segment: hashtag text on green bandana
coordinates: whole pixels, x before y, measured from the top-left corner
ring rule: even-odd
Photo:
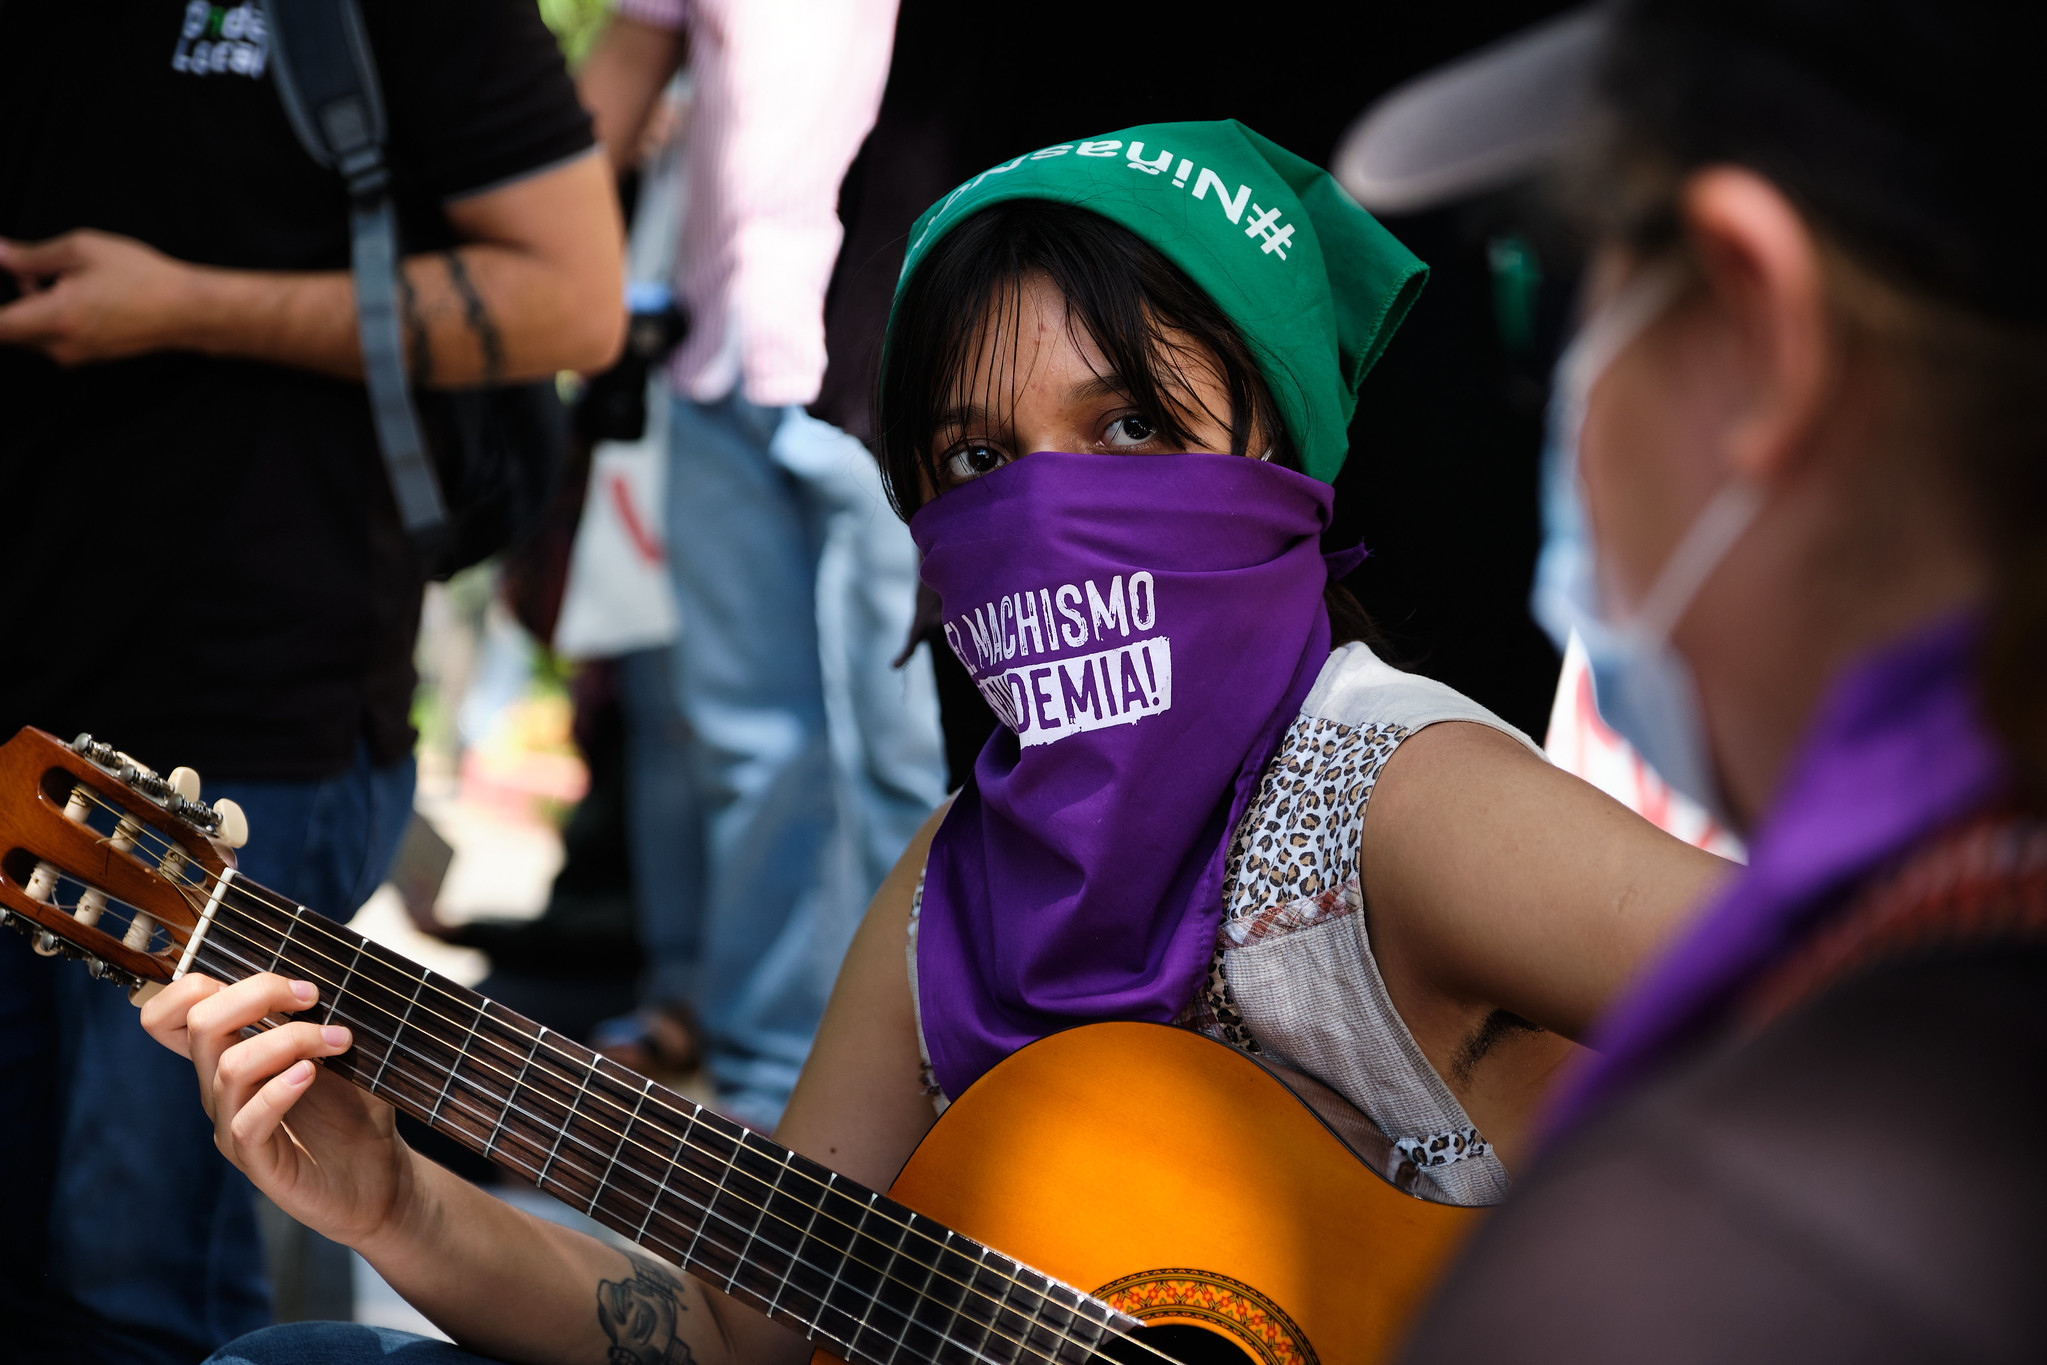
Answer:
[[[1309,475],[1330,482],[1343,463],[1358,388],[1422,288],[1428,269],[1322,170],[1233,120],[1146,125],[1038,149],[980,173],[937,202],[913,226],[897,292],[944,235],[981,209],[1016,199],[1046,199],[1093,211],[1127,228],[1158,250],[1211,296],[1251,346]]]

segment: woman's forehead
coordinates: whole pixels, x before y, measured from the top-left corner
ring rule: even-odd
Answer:
[[[1089,328],[1049,279],[1040,274],[1008,285],[991,297],[968,333],[961,363],[951,378],[955,401],[970,401],[985,408],[992,397],[1014,398],[1030,386],[1074,387],[1120,381]]]
[[[1084,402],[1127,391],[1131,382],[1110,359],[1085,318],[1045,274],[1036,271],[994,292],[970,329],[951,383],[953,407],[981,412],[1008,411],[1026,391],[1071,402]],[[1199,340],[1179,329],[1148,324],[1144,359],[1151,361],[1148,386],[1168,401],[1199,402],[1198,389],[1220,381],[1221,362]]]

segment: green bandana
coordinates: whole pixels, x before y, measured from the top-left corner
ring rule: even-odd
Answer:
[[[1147,125],[1041,149],[979,174],[933,205],[913,226],[898,289],[945,233],[979,210],[1010,199],[1046,199],[1084,208],[1122,225],[1156,248],[1210,295],[1249,342],[1310,476],[1332,482],[1347,455],[1346,431],[1359,387],[1426,281],[1427,268],[1319,168],[1234,121]]]

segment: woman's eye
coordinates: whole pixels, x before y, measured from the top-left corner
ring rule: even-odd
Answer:
[[[986,444],[970,443],[955,450],[945,461],[944,471],[954,483],[966,482],[989,473],[1007,463],[1009,457],[997,448]]]
[[[1153,425],[1141,415],[1132,414],[1119,418],[1109,425],[1106,435],[1106,444],[1112,447],[1133,447],[1153,440],[1157,433]]]

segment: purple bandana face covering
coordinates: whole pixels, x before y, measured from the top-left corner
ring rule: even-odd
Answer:
[[[1247,458],[1222,455],[1109,456],[1038,452],[931,501],[911,521],[926,581],[943,599],[945,636],[1002,721],[934,840],[927,864],[917,951],[921,1021],[937,1079],[952,1096],[1022,1045],[1069,1026],[1110,1019],[1168,1022],[1189,1002],[1207,965],[1221,914],[1225,845],[1267,762],[1326,661],[1330,645],[1319,538],[1329,521],[1332,495],[1327,484]]]

